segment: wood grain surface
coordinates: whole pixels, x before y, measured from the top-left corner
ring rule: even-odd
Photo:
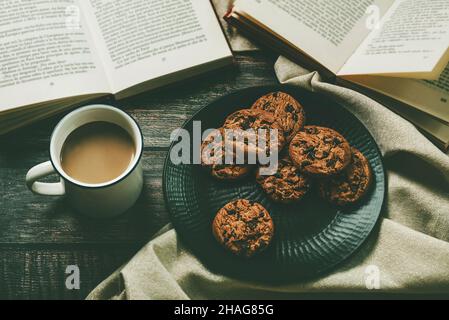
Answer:
[[[33,195],[25,186],[25,176],[28,169],[37,164],[48,160],[48,149],[51,132],[63,114],[12,133],[0,138],[0,299],[84,299],[89,292],[113,271],[131,258],[155,233],[169,221],[162,194],[162,170],[165,157],[168,150],[170,133],[181,125],[198,110],[220,96],[236,90],[259,85],[271,85],[277,83],[273,68],[275,56],[267,53],[255,52],[237,55],[235,66],[156,91],[146,93],[121,102],[119,106],[125,109],[139,122],[145,137],[143,164],[145,176],[145,189],[135,208],[114,220],[97,221],[75,214],[62,198],[51,198]],[[65,270],[68,265],[78,265],[81,273],[81,290],[67,290],[65,286]]]

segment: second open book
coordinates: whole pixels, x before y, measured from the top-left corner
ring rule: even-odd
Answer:
[[[449,140],[449,68],[445,68],[449,61],[449,1],[445,0],[325,0],[237,0],[227,17],[228,21],[259,39],[263,43],[276,49],[289,58],[311,68],[317,69],[330,78],[337,76],[337,82],[353,87],[360,88],[394,99],[397,106],[396,111],[413,122],[442,143],[446,148]],[[413,111],[405,113],[398,110],[405,110],[403,105],[414,107],[419,112]]]

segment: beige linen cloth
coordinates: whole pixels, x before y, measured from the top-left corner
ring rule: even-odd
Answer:
[[[367,292],[409,293],[449,293],[449,157],[434,146],[412,125],[386,108],[363,95],[350,90],[322,82],[317,72],[309,72],[281,57],[275,67],[280,82],[287,83],[316,92],[325,94],[346,107],[364,123],[374,136],[382,152],[388,177],[388,195],[378,226],[360,249],[337,269],[322,277],[308,281],[292,282],[287,285],[274,286],[234,279],[210,272],[189,251],[178,238],[176,232],[168,227],[149,243],[128,263],[118,270],[91,292],[87,299],[275,299],[279,298],[290,299],[304,297],[304,293],[344,293]],[[232,43],[240,49],[252,48],[245,39],[237,38]],[[373,271],[379,274],[379,283],[371,282]],[[377,291],[370,291],[372,284],[379,285]]]

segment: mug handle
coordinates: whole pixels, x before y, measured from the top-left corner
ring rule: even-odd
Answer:
[[[61,196],[65,194],[65,186],[63,181],[61,177],[60,182],[54,183],[48,183],[38,182],[39,179],[43,178],[52,174],[56,173],[50,160],[46,162],[38,165],[29,170],[26,176],[26,182],[27,186],[33,193],[41,195],[57,196]]]

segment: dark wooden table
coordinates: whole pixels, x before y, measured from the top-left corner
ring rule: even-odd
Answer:
[[[33,195],[25,186],[25,176],[28,169],[37,164],[48,160],[49,139],[52,131],[62,115],[25,128],[0,138],[0,185],[1,189],[0,214],[0,299],[84,299],[89,292],[112,272],[128,260],[162,227],[169,222],[162,194],[162,176],[163,162],[168,151],[170,132],[179,127],[198,110],[220,96],[239,89],[260,85],[268,85],[277,83],[273,68],[275,56],[268,53],[254,52],[236,55],[237,66],[218,73],[208,74],[190,81],[155,92],[151,92],[123,101],[120,105],[136,118],[144,132],[145,144],[143,160],[145,175],[145,189],[136,206],[129,212],[114,220],[96,221],[78,215],[72,211],[62,198],[51,198]],[[76,265],[80,268],[81,290],[67,290],[65,284],[67,265]]]

